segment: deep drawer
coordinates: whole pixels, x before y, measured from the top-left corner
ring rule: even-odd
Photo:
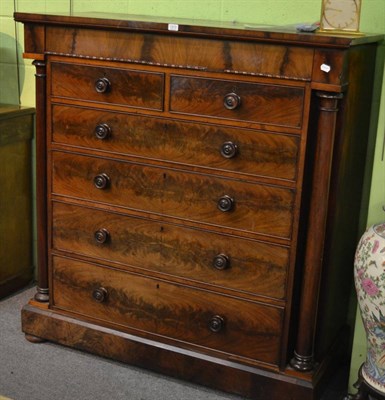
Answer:
[[[180,76],[171,76],[171,90],[170,111],[180,113],[213,117],[222,119],[235,120],[259,123],[267,125],[274,125],[298,128],[302,126],[304,95],[304,89],[299,87],[255,83],[239,81],[230,81]]]
[[[184,172],[176,170],[73,154],[54,151],[53,156],[53,193],[68,196],[164,215],[246,231],[290,238],[291,234],[295,194],[295,190],[269,185],[255,184],[201,174]]]
[[[251,240],[243,239],[211,232],[164,223],[77,206],[53,202],[53,245],[54,249],[87,256],[102,260],[107,260],[179,277],[211,286],[221,287],[281,299],[286,296],[286,276],[289,260],[289,252],[288,248]]]
[[[233,172],[292,180],[296,179],[300,137],[297,136],[269,133],[238,128],[237,129],[205,124],[189,123],[158,118],[138,116],[120,113],[99,111],[85,108],[53,105],[53,138],[54,142],[150,158],[190,165],[200,166]]]
[[[173,284],[162,280],[158,280],[64,258],[54,257],[52,270],[53,286],[53,307],[83,315],[95,319],[135,330],[139,335],[148,332],[162,340],[169,338],[178,342],[185,347],[197,346],[222,352],[223,356],[234,355],[273,364],[278,364],[283,315],[283,309],[220,295],[186,286]]]
[[[51,95],[59,97],[89,101],[99,103],[106,103],[139,108],[161,110],[163,109],[163,91],[164,79],[163,74],[141,71],[98,66],[88,66],[69,63],[63,63],[53,62],[51,65]]]

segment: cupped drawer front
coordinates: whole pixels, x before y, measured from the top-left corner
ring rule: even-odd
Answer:
[[[58,54],[83,55],[93,58],[118,59],[154,65],[175,66],[191,69],[198,68],[205,70],[221,72],[230,71],[262,75],[280,78],[310,80],[312,75],[314,48],[289,45],[282,45],[249,41],[226,40],[210,39],[206,37],[193,37],[174,35],[159,35],[148,32],[144,33],[111,30],[83,29],[50,25],[46,28],[46,51]],[[31,53],[37,52],[34,48]]]
[[[235,355],[274,364],[278,362],[283,315],[283,309],[220,295],[210,292],[145,277],[64,258],[54,257],[52,270],[53,286],[53,306],[65,310],[81,314],[99,320],[120,325],[136,330],[166,337],[185,343],[213,349],[231,355]]]
[[[290,238],[291,234],[295,195],[294,190],[270,185],[264,185],[221,178],[217,178],[207,175],[180,171],[131,163],[78,155],[54,151],[53,156],[53,193],[154,213],[241,230]]]
[[[155,222],[150,220],[61,203],[53,202],[53,245],[54,249],[134,266],[207,284],[280,299],[284,299],[286,292],[286,276],[289,260],[289,250],[285,247],[218,234],[211,232],[183,227],[172,224]]]
[[[54,105],[53,110],[53,141],[59,143],[133,155],[174,162],[248,174],[292,180],[296,179],[300,137],[296,136],[270,133],[238,128],[237,129],[214,125],[190,123],[150,117],[145,118],[138,116],[120,113],[99,111],[84,108]]]
[[[231,120],[238,120],[271,125],[285,126],[299,129],[302,125],[304,96],[304,89],[299,87],[246,82],[240,81],[230,81],[180,76],[171,76],[171,90],[170,111],[192,115],[199,115]]]
[[[163,91],[164,79],[163,74],[141,71],[98,66],[87,66],[75,64],[53,62],[51,65],[51,95],[59,97],[89,101],[99,103],[107,103],[139,108],[163,110]]]

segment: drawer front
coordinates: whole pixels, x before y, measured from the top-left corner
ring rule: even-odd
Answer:
[[[222,119],[246,121],[270,125],[286,126],[299,129],[302,125],[304,94],[304,88],[235,81],[229,81],[179,76],[171,76],[171,90],[170,111],[180,113],[213,117]]]
[[[243,182],[194,173],[187,173],[175,170],[130,163],[83,156],[53,151],[53,192],[56,194],[80,198],[178,218],[252,232],[256,232],[288,238],[291,236],[294,202],[294,190],[280,187]]]
[[[77,27],[46,25],[45,48],[49,53],[76,55],[82,54],[90,58],[116,59],[167,66],[176,66],[190,69],[197,68],[204,70],[221,72],[226,71],[255,74],[286,79],[294,79],[311,80],[314,54],[314,49],[310,47],[296,46],[292,43],[283,45],[253,41],[209,39],[207,35],[201,36],[159,35],[155,33],[92,29],[88,27],[81,29]],[[35,53],[37,49],[31,45],[30,52]]]
[[[54,249],[124,264],[179,277],[195,282],[281,299],[286,296],[286,276],[289,260],[289,250],[285,247],[208,232],[169,224],[82,207],[53,202],[53,245]]]
[[[84,108],[54,105],[53,110],[53,138],[54,142],[144,157],[241,173],[292,180],[296,179],[300,137],[299,136],[259,132],[246,129],[237,129],[205,124],[188,123],[156,118],[131,115],[120,113],[98,111]]]
[[[51,65],[51,95],[59,97],[89,101],[99,103],[106,103],[148,109],[163,110],[163,93],[164,79],[163,74],[132,70],[97,66],[87,66],[75,64],[53,62]]]
[[[64,258],[53,257],[53,306],[65,310],[135,330],[138,334],[146,332],[175,340],[187,347],[196,346],[213,349],[228,355],[234,355],[277,365],[279,355],[280,337],[282,329],[283,309],[220,295],[209,292],[162,281]]]

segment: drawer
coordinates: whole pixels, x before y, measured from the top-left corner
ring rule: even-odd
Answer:
[[[302,124],[304,101],[304,89],[299,87],[246,82],[187,77],[173,75],[171,79],[171,88],[170,111],[184,114],[205,116],[223,119],[258,123],[268,125],[275,125],[296,128],[301,128]]]
[[[204,124],[189,123],[158,118],[138,116],[127,114],[94,110],[85,108],[54,105],[52,109],[53,123],[53,142],[58,143],[91,148],[110,152],[114,152],[155,159],[165,160],[182,164],[199,166],[233,172],[292,180],[296,179],[300,140],[299,136],[261,132],[248,129],[234,128]]]
[[[184,347],[209,348],[221,353],[226,357],[234,355],[273,364],[278,363],[284,309],[212,293],[186,286],[173,284],[166,281],[149,278],[60,257],[54,257],[52,270],[53,288],[53,307],[102,321],[106,324],[112,323],[135,332],[140,335],[152,334],[164,341],[174,340]]]
[[[70,63],[51,62],[51,95],[59,97],[101,103],[106,103],[139,108],[159,110],[163,110],[163,95],[164,79],[163,74],[119,68],[96,66],[81,65]]]
[[[202,283],[208,285],[282,299],[286,293],[286,277],[289,261],[289,252],[288,248],[251,240],[243,239],[202,230],[183,227],[172,224],[150,220],[61,203],[53,202],[53,248],[58,250],[137,267]]]
[[[189,220],[251,232],[290,238],[291,234],[295,194],[295,190],[276,186],[256,184],[195,173],[189,173],[176,170],[73,154],[54,151],[53,156],[53,193],[108,204]]]

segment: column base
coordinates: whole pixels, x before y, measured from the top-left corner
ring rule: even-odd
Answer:
[[[291,367],[298,371],[303,372],[309,372],[313,370],[314,368],[314,360],[313,356],[302,356],[294,352],[294,356],[290,361],[290,363]]]

